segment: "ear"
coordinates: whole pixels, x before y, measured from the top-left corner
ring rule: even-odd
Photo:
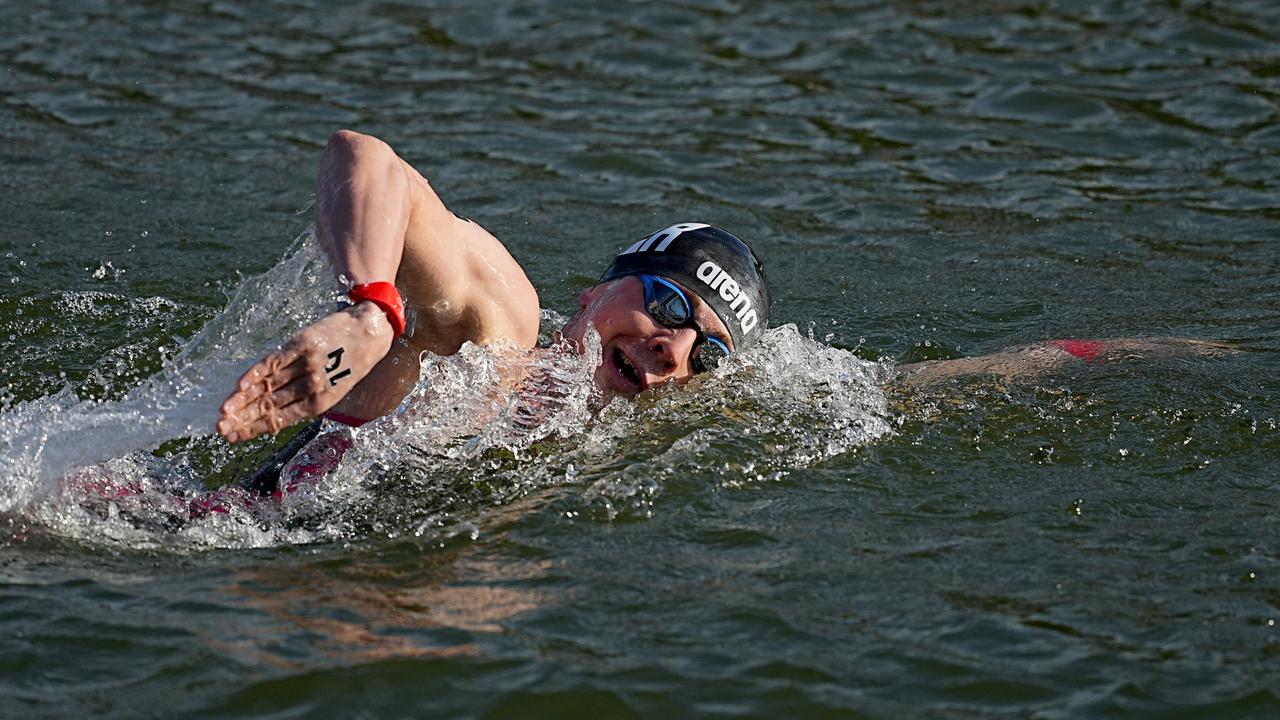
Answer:
[[[586,309],[590,304],[596,300],[603,291],[603,285],[596,285],[581,292],[579,296],[579,301],[580,309]]]

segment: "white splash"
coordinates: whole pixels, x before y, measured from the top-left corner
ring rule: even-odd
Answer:
[[[244,367],[297,329],[329,312],[341,290],[310,233],[270,272],[242,282],[228,304],[156,374],[114,402],[80,401],[71,389],[0,411],[0,512],[19,515],[53,532],[90,541],[163,548],[250,547],[382,534],[475,533],[480,514],[538,488],[569,487],[582,504],[602,507],[608,516],[652,513],[655,500],[671,482],[708,477],[726,489],[777,478],[789,472],[850,451],[890,432],[881,366],[806,338],[789,325],[767,331],[759,347],[732,356],[721,368],[682,387],[657,387],[634,401],[616,399],[601,409],[591,381],[601,353],[599,337],[589,334],[584,355],[556,347],[550,337],[565,319],[544,312],[543,349],[530,353],[512,348],[467,345],[451,357],[424,356],[419,381],[396,412],[355,430],[332,425],[325,433],[348,433],[350,449],[321,482],[301,487],[278,502],[228,502],[217,512],[193,513],[190,508],[210,499],[193,449],[157,456],[153,449],[182,437],[226,467],[238,450],[210,437],[217,406]],[[219,490],[233,501],[240,488]]]
[[[602,506],[610,519],[621,513],[650,514],[653,500],[673,478],[713,476],[721,486],[731,488],[779,479],[787,473],[857,449],[891,432],[887,400],[882,388],[886,370],[881,364],[861,360],[850,351],[829,347],[801,335],[792,324],[767,330],[758,346],[730,357],[717,372],[695,381],[698,387],[654,394],[635,403],[610,405],[600,416],[588,451],[583,456],[601,462],[620,452],[634,453],[635,438],[650,438],[648,456],[640,456],[624,467],[603,473],[583,472],[583,479],[589,482],[584,498]]]
[[[52,396],[16,404],[0,413],[0,512],[12,512],[57,492],[59,481],[71,471],[155,447],[171,439],[211,433],[219,405],[247,364],[299,327],[321,316],[338,289],[311,233],[301,236],[283,261],[263,275],[241,283],[225,309],[190,340],[165,364],[164,369],[115,401],[80,400],[69,387]],[[82,313],[86,308],[72,303],[71,312]]]

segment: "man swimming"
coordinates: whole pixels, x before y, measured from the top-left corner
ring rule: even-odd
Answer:
[[[248,369],[221,407],[216,430],[229,441],[244,441],[320,415],[354,426],[393,411],[418,380],[421,353],[454,354],[466,343],[534,348],[541,314],[537,294],[523,270],[502,244],[482,227],[447,210],[426,179],[379,139],[343,129],[331,137],[321,162],[316,195],[316,233],[340,278],[350,286],[350,304],[307,327]],[[657,384],[683,381],[714,366],[723,356],[754,344],[767,326],[769,303],[761,262],[744,242],[723,229],[701,223],[681,223],[657,231],[622,251],[597,284],[579,295],[579,309],[560,331],[566,341],[581,351],[589,327],[598,332],[603,358],[593,377],[603,395],[635,395]]]
[[[319,415],[353,426],[394,411],[418,379],[421,353],[454,354],[467,342],[483,345],[508,344],[531,350],[536,342],[541,314],[537,294],[521,267],[500,242],[478,224],[450,213],[425,178],[379,139],[343,129],[331,137],[321,162],[316,194],[316,233],[341,279],[349,285],[351,303],[302,330],[247,370],[221,407],[216,430],[230,441],[244,441]],[[602,394],[633,396],[659,383],[679,383],[715,365],[721,357],[753,345],[768,325],[769,298],[760,261],[746,244],[720,227],[685,222],[657,231],[621,252],[596,285],[580,294],[579,308],[560,332],[565,341],[582,351],[589,327],[598,333],[603,355],[593,381]],[[902,365],[893,376],[896,381],[917,386],[965,375],[1026,376],[1072,361],[1097,364],[1150,355],[1217,354],[1230,349],[1220,344],[1178,339],[1120,339],[1116,340],[1056,340],[1013,348],[985,356]]]
[[[467,343],[535,348],[541,318],[538,297],[521,267],[498,240],[478,225],[449,211],[422,176],[379,139],[345,130],[332,135],[321,162],[316,199],[316,233],[352,301],[294,335],[245,371],[221,407],[216,430],[229,441],[244,441],[319,416],[353,427],[394,411],[419,380],[421,354],[453,355]],[[701,223],[681,223],[659,230],[621,251],[595,286],[579,294],[579,308],[559,333],[567,345],[582,352],[589,329],[597,332],[602,354],[592,382],[603,396],[634,396],[657,384],[680,383],[755,343],[768,325],[769,297],[760,261],[747,245],[724,229]],[[1119,340],[1058,340],[1021,346],[984,356],[901,365],[885,379],[897,387],[915,388],[967,376],[1025,378],[1072,361],[1094,364],[1154,355],[1217,354],[1228,348],[1218,344],[1176,339],[1123,339]],[[167,497],[175,526],[195,517],[252,508],[324,478],[353,444],[352,434],[319,420],[292,437],[256,473],[208,493]],[[93,480],[88,495],[108,499],[144,493],[136,482],[122,486]]]

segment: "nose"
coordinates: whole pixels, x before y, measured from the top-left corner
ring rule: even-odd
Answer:
[[[689,361],[693,345],[696,341],[697,335],[695,329],[687,328],[664,328],[665,332],[657,333],[649,339],[648,347],[655,355],[654,369],[657,373],[655,380],[659,381],[674,378],[678,379],[692,374]]]

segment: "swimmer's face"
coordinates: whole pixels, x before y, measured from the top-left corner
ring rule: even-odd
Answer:
[[[599,334],[602,348],[602,361],[594,376],[595,385],[607,396],[618,394],[633,396],[656,384],[687,381],[694,373],[691,355],[698,338],[697,331],[690,327],[670,328],[661,324],[646,310],[644,285],[638,277],[629,276],[601,284],[583,292],[579,297],[580,309],[565,325],[562,335],[581,349],[588,327],[594,326]],[[686,290],[685,295],[692,305],[694,321],[706,334],[720,338],[732,349],[729,331],[701,299]]]

